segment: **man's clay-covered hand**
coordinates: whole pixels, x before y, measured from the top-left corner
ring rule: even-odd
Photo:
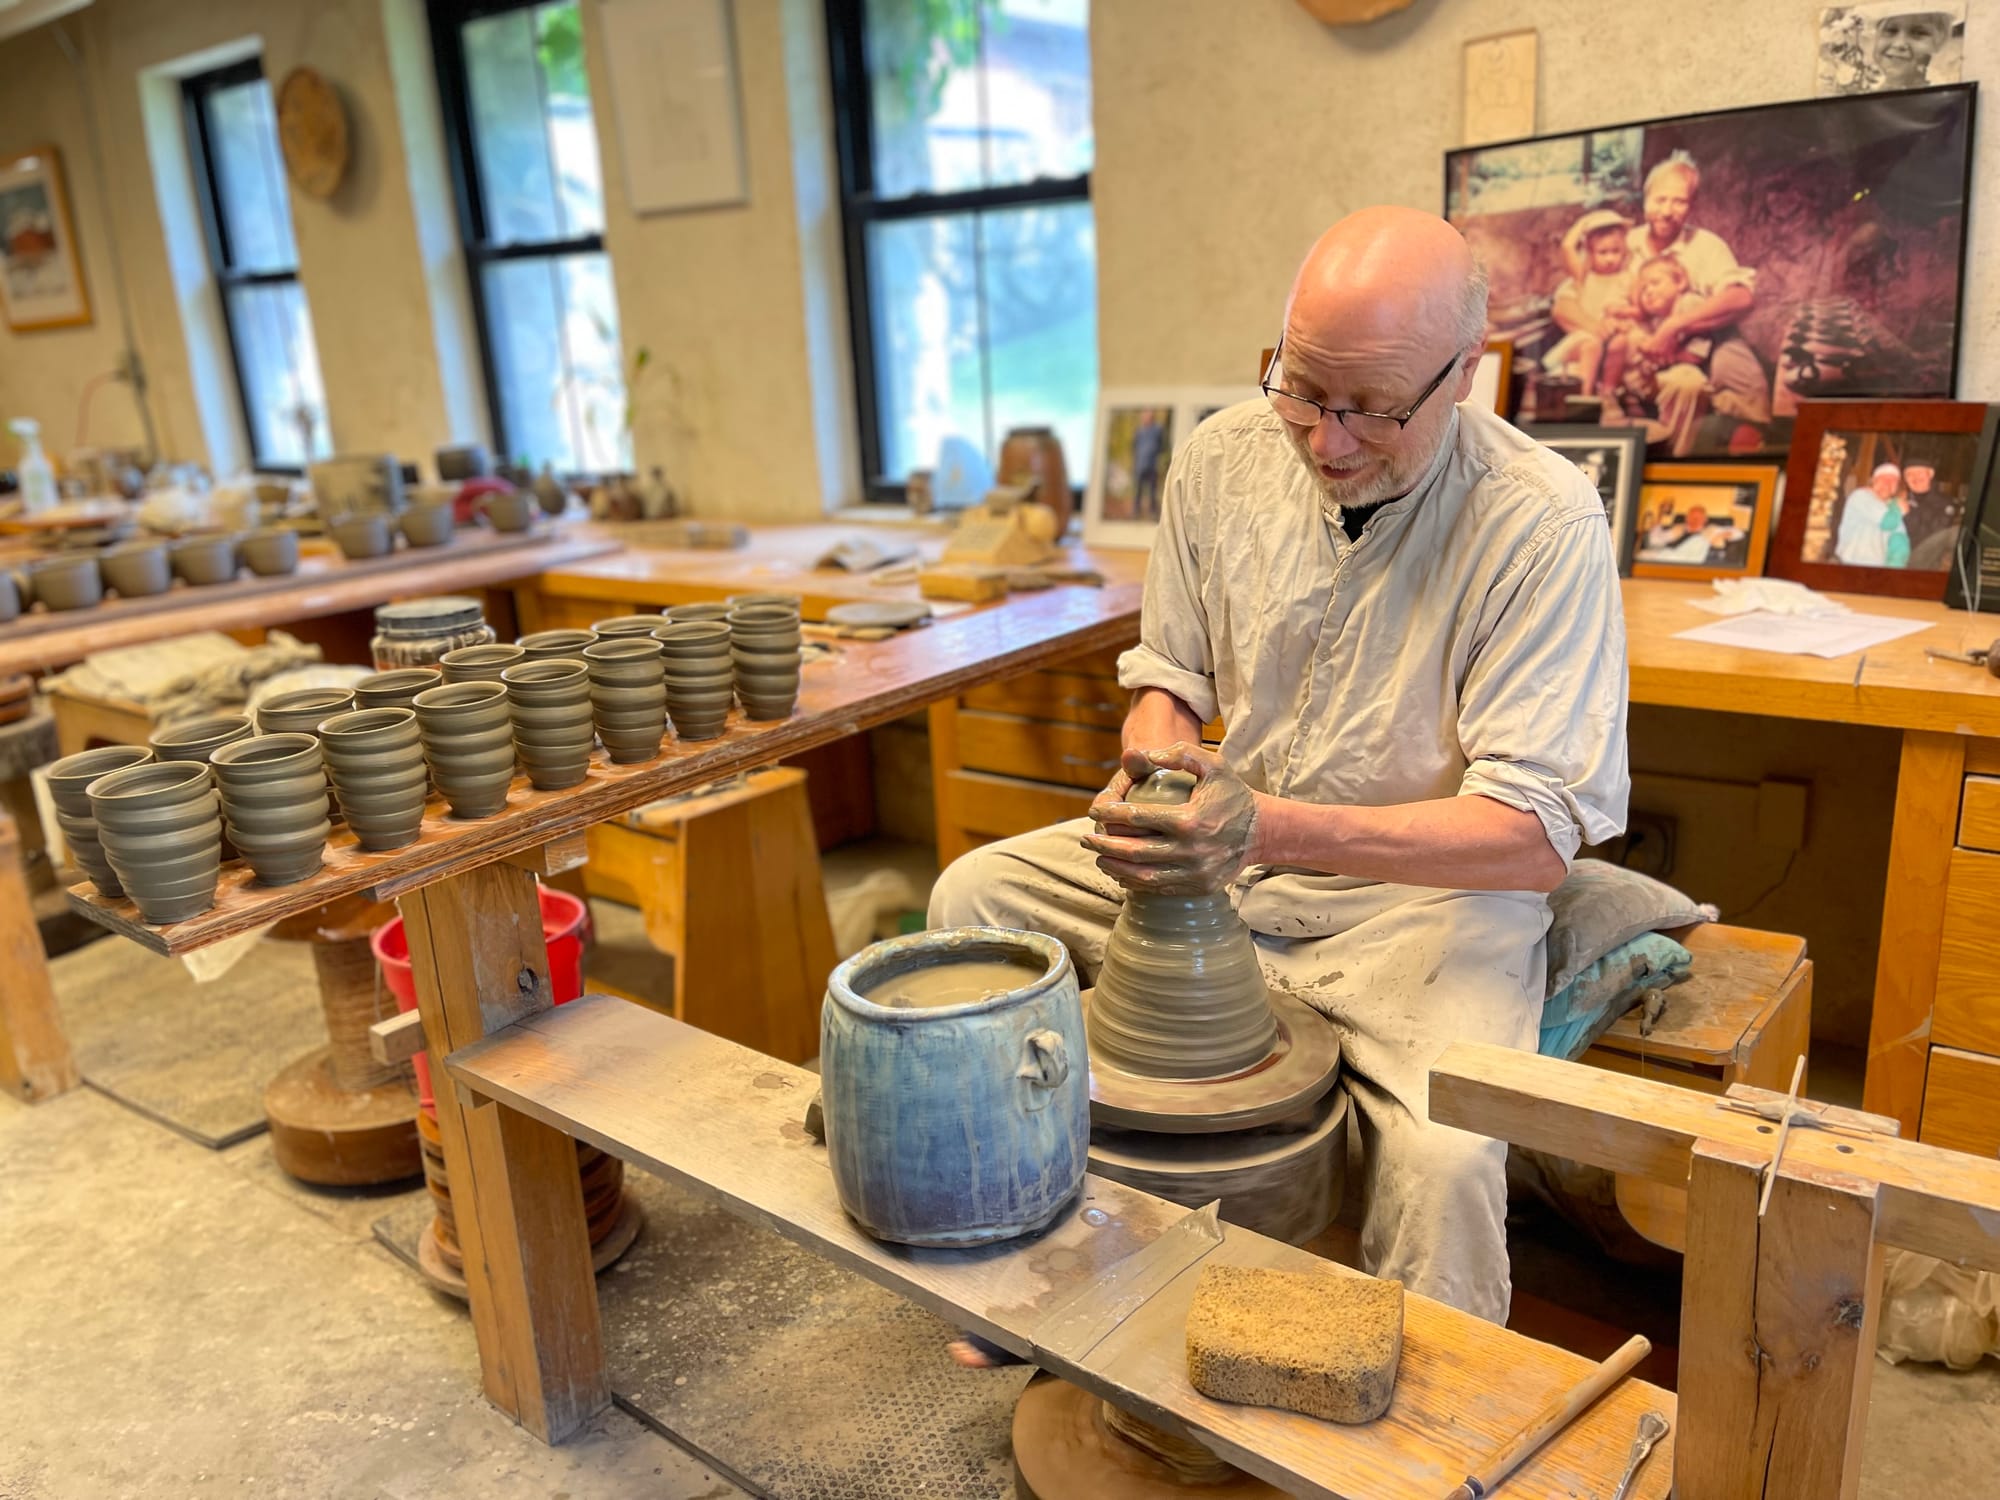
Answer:
[[[1219,756],[1183,741],[1163,750],[1126,752],[1124,767],[1090,807],[1090,816],[1100,827],[1081,842],[1098,856],[1098,868],[1128,888],[1162,894],[1200,894],[1220,889],[1252,862],[1258,807],[1255,795]],[[1122,800],[1137,781],[1159,769],[1187,771],[1197,779],[1188,803],[1179,806],[1137,804]]]

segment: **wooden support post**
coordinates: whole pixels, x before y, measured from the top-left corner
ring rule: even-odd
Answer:
[[[440,1129],[486,1395],[544,1442],[559,1443],[610,1402],[575,1145],[566,1135],[503,1106],[462,1102],[444,1066],[448,1054],[552,1005],[535,879],[514,865],[497,863],[450,876],[401,898],[421,1017],[428,1044]]]
[[[72,1090],[81,1081],[60,1022],[47,963],[21,861],[18,829],[12,817],[0,810],[0,1089],[14,1097],[36,1102]]]
[[[1850,1500],[1856,1493],[1882,1287],[1883,1249],[1876,1240],[1878,1184],[1812,1167],[1780,1166],[1768,1212],[1758,1217],[1761,1180],[1770,1155],[1752,1146],[1699,1141],[1693,1146],[1683,1298],[1677,1493],[1687,1500]]]

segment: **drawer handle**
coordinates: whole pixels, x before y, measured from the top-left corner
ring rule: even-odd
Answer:
[[[1110,713],[1121,713],[1125,711],[1121,705],[1105,701],[1093,701],[1077,696],[1071,695],[1063,698],[1060,703],[1064,706]]]
[[[1059,758],[1062,764],[1076,767],[1103,770],[1117,769],[1122,763],[1121,758],[1095,759],[1064,753]]]

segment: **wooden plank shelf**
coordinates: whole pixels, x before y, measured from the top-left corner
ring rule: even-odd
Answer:
[[[448,545],[432,548],[404,548],[378,559],[354,560],[320,555],[303,558],[296,573],[273,578],[244,574],[228,583],[196,587],[178,583],[161,594],[129,599],[113,598],[89,609],[53,612],[35,609],[0,627],[0,674],[53,669],[98,651],[147,642],[183,631],[240,629],[367,608],[394,598],[477,589],[524,578],[615,550],[615,543],[597,534],[540,529],[524,533],[462,532]]]
[[[1165,1231],[1184,1209],[1095,1176],[1063,1221],[1033,1240],[963,1251],[933,1251],[883,1244],[864,1236],[839,1208],[825,1152],[802,1128],[804,1111],[819,1078],[613,996],[594,995],[538,1013],[451,1055],[447,1066],[463,1091],[494,1101],[664,1176],[1153,1421],[1183,1424],[1229,1460],[1296,1495],[1377,1500],[1436,1500],[1590,1366],[1588,1361],[1415,1295],[1407,1301],[1401,1371],[1391,1411],[1371,1425],[1340,1426],[1273,1409],[1214,1402],[1196,1393],[1186,1379],[1183,1327],[1196,1273],[1184,1273],[1092,1350],[1071,1361],[1036,1344],[1037,1327],[1053,1305]],[[1653,1408],[1673,1417],[1675,1397],[1645,1382],[1629,1379],[1508,1479],[1507,1494],[1520,1500],[1606,1493],[1617,1480],[1641,1412]],[[1280,1243],[1231,1226],[1217,1260],[1334,1274],[1357,1274]],[[1642,1470],[1635,1496],[1663,1496],[1673,1467],[1670,1442]]]
[[[806,667],[798,709],[788,720],[753,724],[734,711],[723,737],[694,743],[667,738],[656,759],[630,766],[611,766],[599,751],[582,786],[538,792],[517,776],[504,813],[465,822],[447,816],[441,802],[433,801],[416,843],[381,853],[362,852],[343,828],[331,838],[322,871],[306,881],[283,887],[262,887],[240,862],[225,867],[213,909],[166,927],[145,924],[130,900],[107,901],[86,884],[70,889],[68,901],[79,913],[161,954],[184,953],[359,891],[385,900],[487,863],[523,853],[665,796],[774,761],[899,717],[966,685],[1011,670],[1027,671],[1050,660],[1129,635],[1138,606],[1137,585],[1104,589],[1064,588],[1014,601],[1003,608],[970,613],[882,642],[838,642],[833,656]]]

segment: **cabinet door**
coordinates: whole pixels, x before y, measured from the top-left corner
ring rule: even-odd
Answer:
[[[1952,856],[1939,961],[1932,1040],[1935,1044],[2000,1056],[2000,856],[1959,849]]]
[[[1923,1143],[1970,1152],[1989,1159],[2000,1151],[2000,1059],[1938,1046],[1930,1054],[1919,1137]]]

